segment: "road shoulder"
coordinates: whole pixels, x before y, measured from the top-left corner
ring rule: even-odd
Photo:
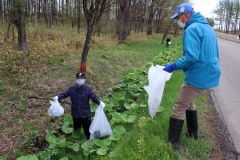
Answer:
[[[216,142],[220,147],[220,149],[224,159],[229,160],[237,160],[238,158],[238,154],[235,148],[231,137],[228,131],[228,129],[225,121],[218,103],[213,92],[212,91],[209,95],[209,99],[208,101],[211,108],[210,113],[209,112],[210,116],[206,119],[209,119],[209,122],[212,123],[212,124],[214,128],[214,134]]]

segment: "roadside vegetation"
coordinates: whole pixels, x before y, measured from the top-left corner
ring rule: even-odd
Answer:
[[[172,108],[183,80],[183,72],[175,72],[166,86],[162,103],[158,115],[153,119],[149,119],[147,104],[147,94],[142,87],[147,84],[147,76],[148,68],[153,64],[161,65],[176,60],[181,54],[181,44],[180,37],[173,40],[173,44],[169,49],[159,43],[163,37],[160,35],[146,36],[142,34],[134,34],[130,37],[130,41],[125,44],[117,44],[115,40],[110,37],[94,37],[92,46],[93,48],[89,55],[89,62],[88,81],[107,104],[105,110],[113,130],[113,134],[111,137],[101,140],[86,141],[82,133],[73,132],[71,116],[69,114],[69,101],[63,104],[67,113],[64,117],[58,118],[51,118],[47,115],[47,111],[50,105],[48,100],[60,92],[66,90],[67,86],[74,82],[74,77],[79,59],[79,49],[75,44],[83,44],[69,30],[67,34],[60,32],[62,28],[57,28],[50,32],[36,31],[38,36],[33,36],[31,44],[34,46],[25,51],[19,51],[12,49],[9,45],[5,45],[5,49],[13,54],[8,54],[3,51],[0,52],[4,60],[9,60],[9,67],[4,69],[7,61],[2,61],[1,64],[3,69],[1,73],[3,78],[0,83],[1,99],[1,130],[0,132],[3,142],[1,146],[1,154],[12,160],[15,156],[24,159],[30,159],[25,155],[31,155],[36,158],[41,159],[142,159],[208,159],[211,154],[214,147],[212,140],[205,136],[205,129],[201,129],[202,138],[198,141],[187,139],[183,130],[182,135],[183,148],[175,152],[167,141],[167,136],[168,122]],[[206,111],[207,97],[203,97],[197,101],[202,111]],[[41,39],[48,36],[53,38],[52,44]],[[23,59],[27,61],[25,64],[20,63],[19,55],[26,55]],[[46,46],[50,46],[47,51],[41,52]],[[29,35],[33,34],[34,30]]]

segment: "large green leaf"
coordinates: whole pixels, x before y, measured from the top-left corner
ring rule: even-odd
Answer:
[[[77,143],[72,143],[74,144],[70,144],[69,143],[68,148],[71,148],[73,151],[78,152],[80,148],[80,145]]]
[[[102,156],[107,154],[108,148],[109,147],[102,147],[96,150],[98,151],[96,152],[97,154]]]
[[[113,133],[116,135],[121,135],[125,133],[126,133],[126,129],[122,126],[116,126],[115,128],[114,126]]]
[[[64,125],[68,125],[72,124],[72,116],[70,114],[66,114],[64,117]]]
[[[82,149],[87,150],[92,149],[94,144],[94,142],[92,141],[85,141],[81,146]]]
[[[59,160],[69,160],[69,158],[67,157],[63,157]]]
[[[68,125],[69,124],[64,124],[61,129],[65,134],[68,134],[73,132],[73,128]]]
[[[119,134],[112,134],[108,139],[112,141],[118,141],[121,137],[121,135]]]
[[[94,143],[92,142],[94,141],[85,141],[81,146],[81,147],[84,151],[83,152],[85,156],[88,156],[92,153],[96,151],[97,150],[93,148]]]
[[[120,113],[116,112],[112,113],[111,112],[112,117],[111,122],[114,123],[119,123],[123,122],[123,120]]]
[[[120,101],[124,101],[125,99],[125,93],[123,92],[118,92],[114,94],[113,94],[111,99],[113,99],[111,100],[115,103],[119,103]]]
[[[133,107],[132,105],[128,103],[124,103],[124,107],[129,110],[130,109]]]
[[[46,136],[46,139],[49,144],[57,144],[57,138],[54,134],[50,133],[49,132]]]
[[[95,144],[100,147],[106,146],[104,147],[106,147],[110,145],[111,144],[111,140],[107,139],[102,139],[104,140],[98,139],[92,141],[94,141],[94,145]]]
[[[124,121],[130,123],[132,123],[136,120],[137,116],[135,115],[130,115],[124,114],[121,116]]]
[[[37,156],[33,155],[29,155],[25,156],[22,156],[16,159],[19,160],[38,160]]]
[[[57,145],[52,143],[50,144],[49,144],[48,148],[50,149],[54,149],[56,146]]]

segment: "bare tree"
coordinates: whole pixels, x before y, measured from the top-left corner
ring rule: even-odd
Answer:
[[[155,10],[154,8],[155,4],[155,0],[152,0],[149,7],[149,15],[147,25],[147,35],[152,35],[152,24],[154,16]]]
[[[130,9],[131,1],[129,0],[117,0],[117,7],[118,7],[116,11],[117,25],[117,30],[116,30],[118,38],[119,43],[124,43],[127,39],[129,32],[128,32],[129,27],[130,13]]]
[[[219,2],[216,10],[215,11],[216,15],[217,13],[217,17],[215,20],[219,21],[219,30],[224,32],[229,33],[230,31],[235,33],[239,32],[240,28],[240,22],[239,17],[240,7],[239,0],[219,0]]]
[[[24,0],[17,0],[19,1],[14,0],[12,1],[13,5],[12,11],[12,15],[11,19],[13,23],[17,29],[18,35],[18,45],[20,49],[26,49],[27,45],[26,36],[26,30],[25,23],[24,8],[25,4]]]
[[[234,30],[235,33],[237,33],[237,30],[239,18],[240,7],[240,3],[239,0],[236,0],[234,3],[235,17]],[[240,25],[240,22],[239,23]]]
[[[107,0],[94,0],[96,1],[83,0],[83,8],[84,12],[87,22],[87,32],[85,41],[82,53],[82,55],[80,67],[80,71],[85,72],[86,72],[87,67],[86,66],[87,62],[87,58],[90,46],[90,42],[91,42],[95,27],[96,23],[98,22],[102,15],[105,9]]]
[[[81,0],[77,0],[77,30],[79,34],[80,32],[80,27],[81,13]]]

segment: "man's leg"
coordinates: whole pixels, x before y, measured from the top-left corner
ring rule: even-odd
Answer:
[[[72,117],[73,121],[74,131],[75,131],[81,128],[81,118],[76,118]]]
[[[190,85],[183,85],[180,91],[179,96],[174,106],[173,113],[172,117],[176,119],[184,120],[185,115],[185,111],[190,107],[191,110],[196,110],[196,106],[194,105],[189,105],[192,104],[194,99],[201,95],[205,93],[207,93],[207,91],[206,89],[202,89],[196,88]]]
[[[85,134],[88,140],[90,138],[90,134],[89,130],[91,123],[91,117],[86,118],[82,119],[82,124],[84,131]]]
[[[179,147],[179,138],[182,130],[184,119],[185,113],[190,104],[192,103],[195,98],[203,94],[205,91],[204,89],[200,89],[193,87],[190,85],[183,85],[180,91],[179,96],[174,106],[173,113],[172,117],[170,119],[168,136],[170,141],[176,149],[177,148]]]
[[[191,103],[186,111],[186,115],[187,127],[187,136],[190,137],[194,137],[197,141],[198,137],[198,119],[197,110],[196,106],[192,103]]]

